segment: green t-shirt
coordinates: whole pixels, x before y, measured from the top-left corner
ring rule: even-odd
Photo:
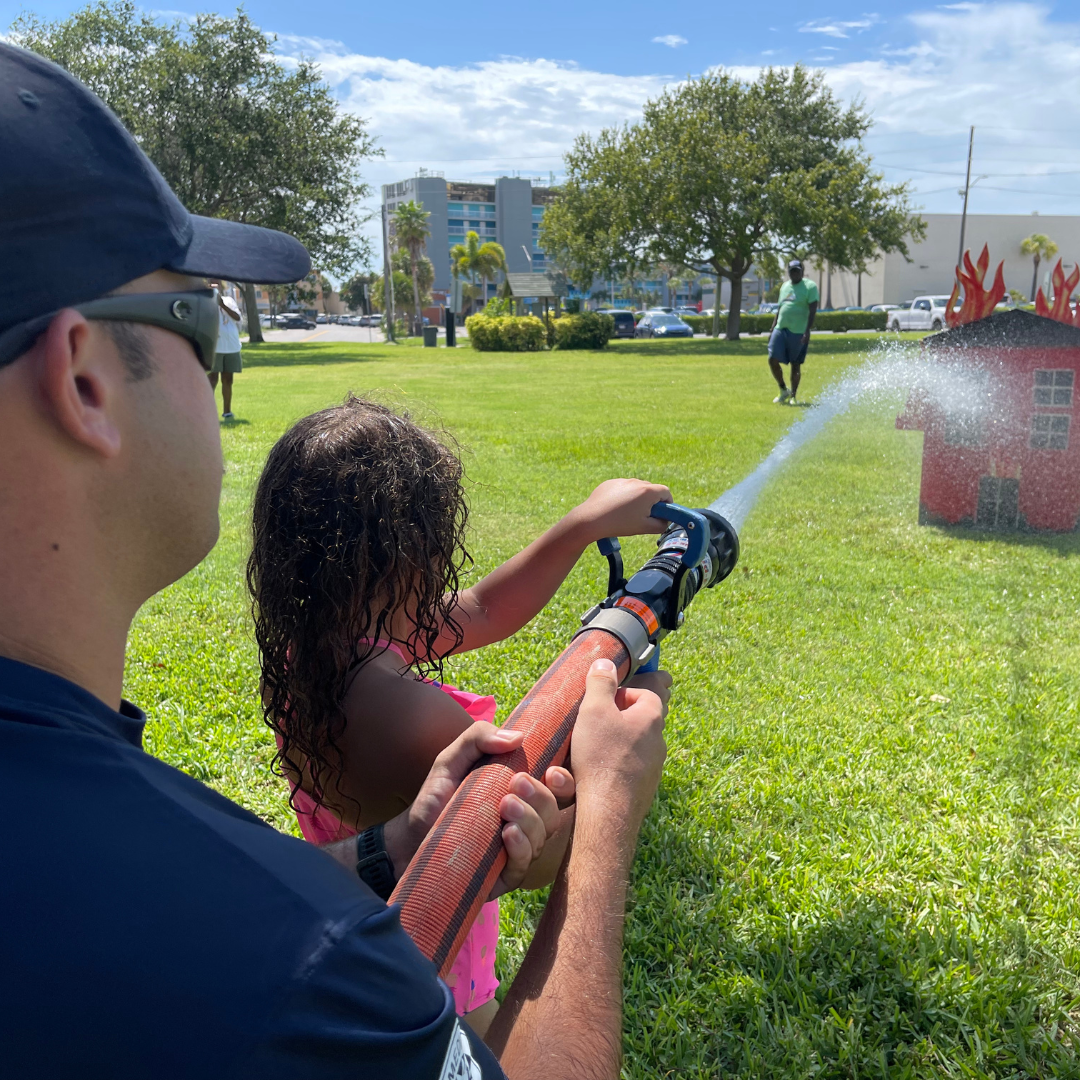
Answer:
[[[816,283],[805,278],[797,284],[787,281],[782,284],[779,294],[779,310],[777,327],[799,334],[806,332],[809,316],[809,305],[819,301],[819,292]]]

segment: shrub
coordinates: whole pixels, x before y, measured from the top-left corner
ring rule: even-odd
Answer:
[[[814,329],[841,332],[858,329],[869,329],[885,331],[888,313],[863,311],[832,311],[818,313],[815,320]],[[752,314],[742,313],[740,320],[740,334],[768,333],[773,325],[774,314]],[[696,333],[712,333],[712,316],[687,316],[683,318]],[[727,331],[727,315],[721,314],[719,322],[721,336]]]
[[[766,333],[770,330],[773,320],[773,314],[748,314],[743,312],[740,319],[740,334],[747,334]],[[697,315],[681,317],[697,333],[711,334],[712,328],[712,316]],[[727,314],[721,314],[719,321],[719,331],[722,336],[727,331]]]
[[[885,331],[887,322],[887,312],[853,311],[828,311],[819,312],[815,320],[815,329],[839,332],[845,332],[856,329],[868,329]]]
[[[533,316],[505,316],[493,317],[481,314],[470,316],[465,323],[472,347],[480,351],[538,351],[544,348],[546,335],[543,321]]]
[[[565,316],[555,321],[554,326],[556,343],[554,347],[561,350],[584,349],[600,349],[606,347],[609,340],[614,334],[614,321],[612,317],[591,312]]]
[[[509,297],[493,297],[487,301],[487,303],[482,312],[483,315],[490,317],[512,316],[514,313],[514,300]]]

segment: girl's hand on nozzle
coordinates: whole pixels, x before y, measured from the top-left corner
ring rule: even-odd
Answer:
[[[630,478],[619,478],[604,481],[570,515],[578,520],[586,545],[606,537],[661,533],[668,523],[650,515],[650,510],[656,502],[672,502],[672,493],[667,486]]]

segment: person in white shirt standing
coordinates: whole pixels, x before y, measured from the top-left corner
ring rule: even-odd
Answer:
[[[235,301],[223,293],[218,285],[219,329],[217,347],[209,375],[210,386],[216,390],[219,374],[221,379],[223,410],[222,418],[226,420],[235,419],[231,404],[234,373],[242,372],[241,345],[239,331],[241,312]]]

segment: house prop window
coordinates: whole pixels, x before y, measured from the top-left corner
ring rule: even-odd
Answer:
[[[1032,419],[1030,445],[1032,449],[1066,450],[1068,446],[1070,419],[1069,415],[1049,414],[1036,414]]]
[[[1070,369],[1037,369],[1034,373],[1034,404],[1042,406],[1071,407],[1074,378],[1074,372]]]

